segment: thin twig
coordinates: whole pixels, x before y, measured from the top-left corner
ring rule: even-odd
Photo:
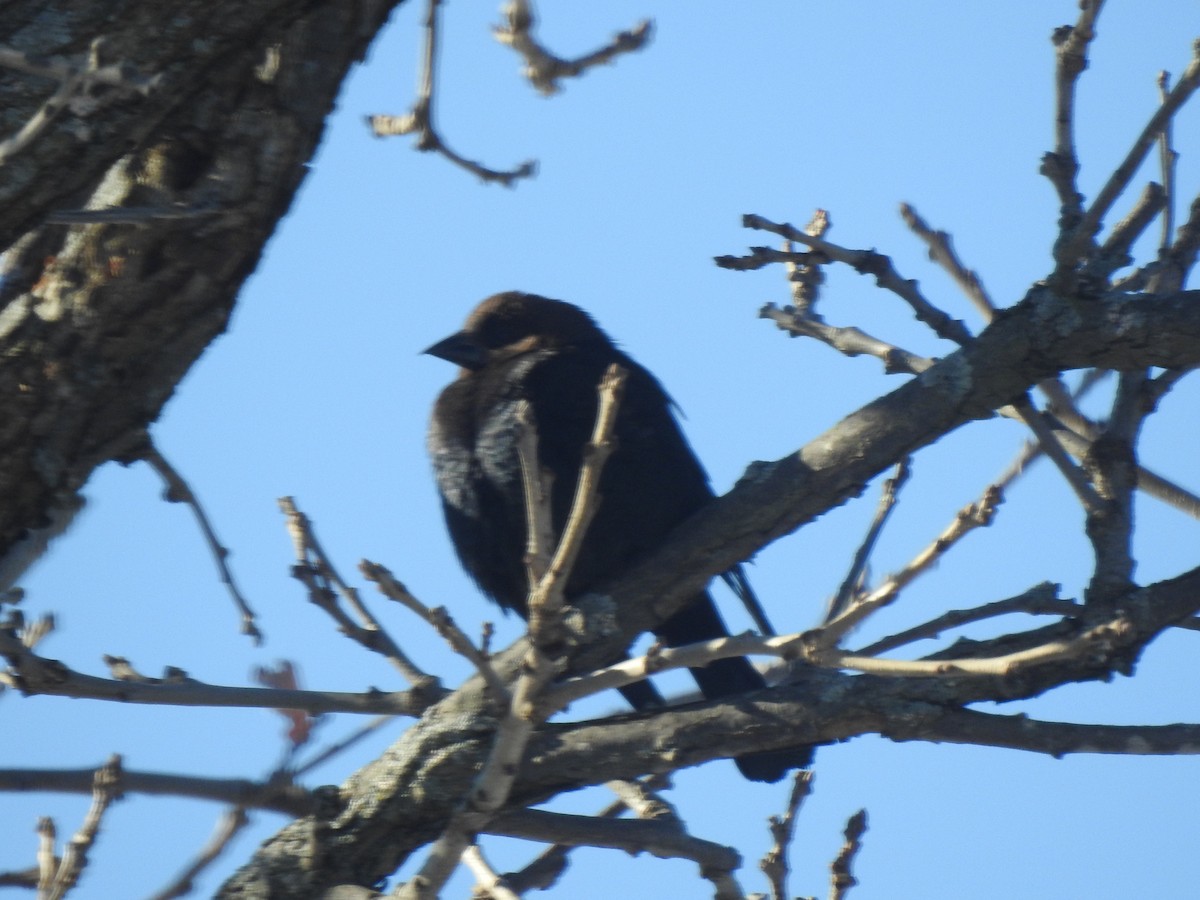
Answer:
[[[633,52],[644,48],[651,38],[653,27],[651,20],[643,20],[629,30],[618,32],[609,44],[573,60],[562,59],[546,49],[533,34],[536,19],[531,0],[510,0],[501,10],[506,23],[493,27],[493,35],[499,43],[513,48],[524,60],[523,74],[540,93],[549,96],[561,90],[559,79],[580,76],[593,67],[611,62],[621,54]]]
[[[894,601],[902,589],[939,560],[956,543],[972,530],[989,525],[1003,496],[993,487],[989,487],[981,499],[968,505],[959,511],[954,520],[937,538],[902,569],[885,580],[883,584],[854,604],[841,615],[821,628],[822,640],[832,646],[872,613]]]
[[[967,609],[951,610],[929,621],[884,638],[853,652],[860,656],[876,656],[917,641],[936,638],[949,629],[999,616],[1020,613],[1035,615],[1051,615],[1067,618],[1080,615],[1084,608],[1072,601],[1058,598],[1058,586],[1048,582],[1044,582],[1017,596],[996,601]]]
[[[632,854],[647,852],[659,857],[688,859],[698,863],[703,877],[712,882],[717,900],[738,900],[745,897],[732,873],[741,866],[741,857],[733,848],[690,835],[676,816],[666,815],[650,819],[607,819],[529,809],[500,814],[483,829],[488,833],[552,843],[620,849]]]
[[[478,844],[471,844],[463,852],[461,859],[476,879],[476,887],[472,897],[494,900],[519,900],[519,894],[512,889],[504,876],[499,875],[484,856]]]
[[[867,814],[865,809],[861,809],[850,817],[844,830],[845,842],[831,866],[831,879],[830,900],[843,900],[851,888],[859,883],[851,871],[853,863],[862,846],[861,839],[867,828]]]
[[[1073,638],[1046,642],[1032,648],[994,657],[973,657],[925,660],[884,660],[831,650],[819,649],[805,656],[806,661],[828,668],[849,669],[869,674],[908,678],[981,676],[986,677],[1009,677],[1023,670],[1060,661],[1107,657],[1114,646],[1123,640],[1130,627],[1127,621],[1119,617],[1088,630]]]
[[[345,737],[328,745],[305,762],[297,765],[292,772],[292,776],[297,779],[340,754],[371,735],[385,725],[395,720],[393,715],[379,716],[364,724]]]
[[[60,900],[77,882],[88,862],[88,855],[95,842],[104,815],[114,801],[121,798],[121,756],[115,754],[95,772],[92,791],[92,803],[79,829],[67,844],[49,885],[39,884],[39,900]]]
[[[1087,50],[1095,35],[1094,26],[1104,0],[1086,0],[1080,4],[1081,11],[1076,26],[1062,26],[1051,35],[1056,48],[1056,67],[1055,80],[1056,94],[1054,128],[1056,149],[1043,157],[1041,172],[1051,181],[1059,196],[1061,208],[1059,225],[1062,233],[1074,227],[1082,215],[1083,198],[1075,184],[1079,167],[1074,138],[1074,107],[1076,82],[1087,66]]]
[[[1142,725],[1100,725],[1038,720],[1023,714],[1003,715],[964,708],[939,707],[925,718],[918,714],[910,721],[889,730],[887,736],[895,740],[918,740],[1000,748],[1047,754],[1057,760],[1071,753],[1143,756],[1154,755],[1195,755],[1200,744],[1200,724]]]
[[[901,216],[907,225],[927,246],[930,259],[939,264],[954,280],[973,304],[985,322],[990,322],[995,315],[996,305],[984,287],[977,273],[964,265],[953,248],[950,235],[944,231],[932,229],[910,204],[905,203],[900,206]]]
[[[297,507],[292,497],[281,497],[278,502],[286,520],[286,527],[292,539],[296,560],[291,574],[307,588],[309,600],[333,618],[342,633],[366,648],[387,658],[414,689],[423,691],[438,688],[437,679],[425,673],[406,655],[362,602],[357,590],[342,579],[317,539],[310,521]],[[355,623],[337,602],[338,595],[342,597],[358,616],[360,623]]]
[[[266,781],[232,778],[217,778],[171,774],[122,769],[121,789],[125,795],[140,794],[156,797],[185,798],[271,811],[294,817],[312,813],[314,806],[314,793],[290,781],[271,779]],[[79,795],[92,793],[96,769],[0,769],[0,793],[37,791]]]
[[[798,770],[795,775],[784,815],[770,817],[769,824],[773,845],[759,863],[759,868],[766,875],[771,886],[773,900],[788,900],[787,879],[789,872],[787,853],[793,840],[796,818],[803,802],[811,792],[814,774],[811,770]]]
[[[1086,275],[1099,281],[1107,280],[1118,270],[1133,262],[1132,246],[1168,203],[1164,188],[1157,183],[1151,182],[1146,185],[1131,209],[1112,229],[1092,260],[1084,269]],[[1138,271],[1148,276],[1150,267],[1144,267]],[[1159,267],[1157,261],[1152,266]]]
[[[573,848],[570,844],[554,843],[520,870],[505,874],[505,880],[518,894],[533,890],[546,890],[553,886],[564,872],[568,864],[568,855]],[[594,818],[616,818],[632,808],[622,799],[618,799],[595,814]],[[649,775],[638,781],[647,791],[657,791],[670,786],[670,779],[665,775]],[[630,797],[626,792],[610,784],[619,796]]]
[[[825,280],[822,265],[828,261],[818,253],[802,253],[784,261],[789,283],[794,315],[800,319],[821,319],[816,313],[816,304],[819,298],[820,289]],[[808,234],[823,238],[833,225],[827,210],[817,208],[804,230]],[[786,239],[783,243],[783,253],[793,255],[794,244]]]
[[[593,433],[584,450],[578,481],[567,521],[548,569],[538,585],[531,593],[529,603],[529,632],[536,643],[549,636],[550,624],[561,616],[562,590],[580,552],[588,528],[598,506],[600,476],[607,459],[617,447],[612,438],[627,372],[615,363],[606,370],[598,388],[599,400]]]
[[[789,660],[799,659],[824,668],[853,670],[871,674],[905,678],[950,677],[1007,677],[1025,669],[1069,659],[1103,657],[1124,638],[1129,629],[1128,621],[1119,616],[1071,638],[1043,642],[1031,648],[995,656],[946,657],[920,660],[886,660],[833,648],[838,635],[825,634],[826,628],[769,638],[746,634],[657,651],[652,661],[645,657],[621,662],[581,676],[565,679],[542,698],[543,709],[561,708],[561,704],[639,680],[649,667],[656,672],[704,665],[723,658],[751,655],[770,655]]]
[[[526,523],[526,544],[524,561],[529,591],[535,589],[550,568],[552,549],[556,543],[550,507],[550,499],[554,481],[554,470],[540,465],[537,426],[532,407],[528,401],[522,400],[517,405],[515,415],[519,428],[517,447],[522,474]]]
[[[362,575],[376,585],[384,596],[401,604],[431,625],[453,650],[472,664],[488,686],[497,703],[507,703],[509,698],[507,686],[486,656],[456,624],[445,607],[428,607],[420,601],[383,566],[364,559],[359,566]]]
[[[769,302],[759,310],[759,317],[772,320],[779,328],[794,336],[807,336],[821,341],[844,355],[851,357],[866,355],[882,360],[886,374],[919,374],[932,366],[935,361],[913,353],[877,338],[853,326],[831,326],[814,314],[800,316],[794,308],[780,308]]]
[[[1056,248],[1055,255],[1057,266],[1054,278],[1059,279],[1065,276],[1085,254],[1085,249],[1093,240],[1100,229],[1102,220],[1123,192],[1166,126],[1200,85],[1200,41],[1193,48],[1193,57],[1179,80],[1144,127],[1125,157],[1101,189],[1089,208],[1085,211],[1078,225],[1066,232]]]
[[[192,511],[218,567],[220,575],[241,615],[241,633],[251,636],[257,645],[262,645],[263,635],[258,627],[256,616],[239,589],[228,563],[230,552],[219,540],[204,509],[195,493],[179,472],[163,455],[154,443],[148,439],[140,457],[151,466],[164,482],[164,498],[167,502],[186,504]]]
[[[896,505],[900,489],[908,479],[911,471],[911,458],[907,457],[898,464],[892,477],[885,481],[875,515],[861,544],[856,552],[850,568],[838,591],[829,604],[824,621],[829,622],[841,614],[860,591],[870,556],[886,522]]]
[[[873,674],[906,678],[921,677],[1007,677],[1024,669],[1070,659],[1105,657],[1113,647],[1121,643],[1131,626],[1121,614],[1070,638],[1046,641],[1029,648],[993,656],[948,656],[940,653],[936,658],[917,660],[882,660],[858,651],[849,653],[835,648],[842,635],[839,630],[855,608],[826,627],[767,639],[750,633],[672,648],[655,648],[649,655],[627,660],[581,675],[567,678],[546,692],[540,700],[543,715],[584,697],[630,684],[652,673],[706,665],[718,659],[751,655],[769,655],[788,660],[801,659],[816,666],[833,669],[847,669]],[[1059,611],[1071,613],[1079,608],[1072,606]]]
[[[166,900],[187,895],[195,889],[195,879],[227,850],[238,833],[250,824],[250,819],[242,807],[232,807],[221,816],[211,837],[192,862],[168,885],[152,896],[150,900]]]
[[[1200,250],[1200,195],[1194,198],[1190,207],[1189,218],[1180,228],[1172,245],[1163,260],[1164,267],[1170,267],[1174,281],[1181,284],[1185,282]]]
[[[36,831],[38,836],[38,850],[36,856],[38,871],[37,887],[39,900],[43,897],[48,895],[52,887],[55,875],[58,870],[60,860],[55,851],[57,836],[56,825],[51,817],[43,817],[39,819]]]
[[[770,319],[780,328],[793,335],[817,338],[847,356],[869,355],[882,360],[886,374],[919,374],[932,366],[936,361],[883,341],[854,327],[837,327],[826,324],[816,314],[800,315],[792,308],[780,308],[768,302],[760,311],[760,317]],[[1138,464],[1137,484],[1140,489],[1196,518],[1200,518],[1200,497]],[[1200,249],[1200,198],[1196,200],[1189,223],[1180,230],[1180,237],[1170,255],[1180,261],[1174,265],[1179,272],[1186,272]],[[796,264],[799,254],[759,247],[752,249],[749,257],[718,257],[718,264],[735,269],[759,268],[772,263]],[[1050,426],[1056,442],[1078,459],[1085,459],[1100,429],[1090,422],[1086,433],[1076,434],[1066,429]],[[1056,415],[1072,421],[1087,421],[1051,379],[1038,384],[1050,399]],[[1014,405],[997,409],[1000,415],[1016,420],[1027,421]],[[1096,370],[1083,383],[1087,387],[1108,373]],[[1039,448],[1036,452],[1025,451],[1025,463],[1042,453]],[[1072,485],[1082,485],[1080,479],[1072,475]],[[1060,465],[1060,470],[1072,471],[1075,467]],[[963,278],[970,278],[970,270],[963,270]],[[930,231],[933,238],[943,233]],[[922,220],[919,225],[928,228]]]
[[[1056,466],[1076,495],[1087,512],[1091,513],[1103,506],[1103,502],[1087,479],[1084,473],[1071,459],[1030,399],[1027,393],[1012,404],[1024,422],[1033,433],[1042,451]]]
[[[104,659],[114,673],[114,678],[101,678],[76,671],[59,661],[36,655],[15,637],[0,628],[0,655],[8,661],[9,669],[0,672],[0,682],[30,696],[38,694],[155,705],[223,707],[277,709],[301,709],[310,713],[345,712],[418,716],[447,692],[443,689],[420,689],[392,693],[370,690],[362,693],[292,690],[214,685],[191,678],[182,670],[170,667],[161,679],[144,676],[134,671],[124,658],[105,655]]]
[[[938,337],[964,346],[973,338],[965,325],[931,304],[919,290],[915,281],[903,279],[895,269],[888,257],[874,251],[849,249],[809,234],[787,223],[777,223],[755,214],[743,215],[742,223],[744,227],[767,231],[808,247],[831,260],[849,265],[861,274],[873,275],[880,287],[895,294],[909,304],[918,319],[932,329]],[[727,267],[728,257],[716,257],[717,266]]]
[[[536,162],[529,160],[510,170],[495,170],[460,155],[447,145],[436,128],[434,121],[434,105],[439,29],[438,11],[443,0],[427,0],[425,26],[424,56],[419,80],[418,97],[409,113],[403,116],[373,115],[367,117],[367,122],[375,136],[380,137],[413,134],[417,135],[416,148],[423,152],[436,152],[454,164],[477,176],[485,182],[498,182],[507,187],[512,187],[519,179],[532,177],[536,170]]]

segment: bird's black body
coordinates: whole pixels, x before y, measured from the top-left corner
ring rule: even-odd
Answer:
[[[674,419],[670,399],[655,378],[618,348],[585,312],[567,303],[510,291],[487,299],[471,314],[463,330],[426,351],[461,365],[458,377],[439,395],[427,439],[450,533],[462,564],[486,594],[503,607],[525,616],[528,587],[525,570],[526,524],[524,492],[517,448],[517,403],[528,400],[536,422],[540,465],[552,473],[551,512],[557,534],[568,518],[584,446],[591,435],[597,407],[597,386],[610,363],[620,364],[628,374],[614,430],[618,448],[605,463],[599,489],[601,500],[565,589],[568,598],[596,589],[656,549],[667,534],[713,498],[706,476]],[[669,647],[726,636],[727,632],[709,595],[702,591],[692,603],[656,629],[655,634]],[[732,657],[692,671],[705,697],[712,699],[764,688],[762,676],[744,659]],[[755,780],[776,781],[790,768],[806,765],[811,753],[804,749],[753,754],[736,760],[744,775]],[[638,708],[653,704],[659,696],[647,682],[622,692]]]

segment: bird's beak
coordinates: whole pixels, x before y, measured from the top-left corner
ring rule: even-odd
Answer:
[[[480,370],[487,362],[488,354],[472,335],[460,331],[434,344],[423,351],[423,353],[437,357],[469,370]]]

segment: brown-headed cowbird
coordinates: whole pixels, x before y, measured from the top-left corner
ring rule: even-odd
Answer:
[[[628,374],[615,426],[617,448],[603,468],[599,490],[601,500],[565,589],[568,599],[598,588],[660,545],[668,533],[714,498],[706,476],[674,419],[670,398],[652,374],[621,351],[584,310],[568,303],[516,291],[488,297],[470,314],[463,329],[424,351],[461,366],[458,376],[437,398],[427,440],[450,534],[462,564],[486,594],[498,604],[526,616],[526,512],[518,451],[517,402],[529,401],[537,427],[539,463],[553,474],[550,504],[554,529],[560,533],[569,513],[584,447],[590,436],[598,404],[597,386],[610,363],[620,364]],[[669,647],[727,636],[728,632],[708,592],[700,592],[690,604],[655,629],[656,636]],[[744,658],[727,658],[691,671],[704,696],[710,700],[764,688],[762,675]],[[812,757],[810,747],[748,754],[735,760],[743,775],[755,781],[777,781],[791,768],[806,766]],[[661,703],[661,697],[647,681],[621,692],[638,709]],[[730,583],[745,585],[738,571]]]

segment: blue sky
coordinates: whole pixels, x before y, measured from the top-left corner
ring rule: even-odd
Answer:
[[[444,136],[458,152],[500,168],[536,156],[540,174],[512,190],[486,185],[400,139],[371,139],[362,116],[406,111],[416,78],[420,8],[406,3],[347,84],[311,174],[245,290],[231,327],[189,374],[152,433],[205,501],[269,641],[257,650],[243,636],[186,509],[161,503],[156,478],[143,466],[107,466],[93,477],[82,519],[26,581],[28,614],[53,610],[61,625],[43,652],[100,675],[102,654],[125,655],[149,675],[173,664],[208,682],[245,685],[253,666],[294,659],[308,686],[347,691],[400,687],[390,668],[344,640],[288,576],[290,549],[275,498],[294,494],[347,576],[363,556],[386,564],[429,604],[446,604],[469,631],[492,619],[502,645],[519,635],[520,622],[499,617],[461,573],[444,532],[423,444],[428,408],[453,371],[418,351],[453,330],[482,296],[514,287],[578,302],[662,380],[686,414],[685,429],[721,492],[754,460],[784,456],[898,382],[871,360],[842,358],[816,343],[788,340],[755,315],[763,301],[787,302],[782,272],[728,273],[710,260],[770,240],[739,227],[743,212],[802,224],[817,206],[831,211],[834,242],[884,251],[941,306],[978,330],[979,320],[896,215],[902,200],[943,229],[1001,306],[1013,303],[1048,269],[1058,201],[1037,165],[1052,143],[1052,28],[1075,19],[1072,1],[886,3],[637,4],[618,0],[602,4],[541,3],[544,41],[564,56],[585,51],[646,15],[657,23],[650,48],[585,76],[548,101],[517,77],[517,59],[487,34],[497,15],[489,5],[447,4],[438,114]],[[865,805],[871,818],[853,897],[1190,896],[1198,879],[1196,759],[1078,757],[1056,761],[1025,753],[859,739],[818,753],[816,789],[801,815],[791,861],[793,893],[822,894],[846,817]],[[0,699],[2,766],[90,766],[119,751],[133,769],[251,777],[265,775],[280,757],[282,722],[270,711],[173,710],[8,695]],[[974,535],[860,635],[864,643],[942,612],[1009,596],[1047,579],[1078,597],[1091,563],[1079,508],[1056,473],[1039,463],[1010,494],[994,527]],[[1200,7],[1171,0],[1113,1],[1104,12],[1078,102],[1082,191],[1092,197],[1156,106],[1158,70],[1182,71],[1200,27]],[[1004,468],[1025,437],[1015,423],[988,420],[950,436],[916,457],[913,478],[873,565],[879,576],[903,564]],[[78,897],[144,896],[165,883],[203,843],[219,813],[216,805],[134,797],[112,809]],[[779,629],[814,625],[874,510],[876,488],[760,554],[750,574]],[[1071,688],[1001,711],[1083,722],[1158,723],[1200,720],[1190,663],[1198,636],[1186,632],[1159,640],[1140,661],[1137,678]],[[679,775],[673,799],[699,836],[737,846],[745,857],[744,888],[766,890],[753,865],[769,845],[765,817],[782,810],[787,788],[744,785],[724,762]],[[562,896],[704,896],[690,864],[581,851],[561,886]],[[949,352],[868,278],[831,268],[821,310],[835,324],[854,324],[925,356]],[[1197,491],[1195,378],[1166,398],[1143,443],[1144,463]],[[1198,523],[1144,498],[1138,504],[1140,579],[1151,582],[1195,566]],[[87,798],[6,796],[0,824],[0,870],[30,863],[37,816],[54,815],[64,835],[78,826]],[[380,601],[373,605],[415,658],[451,684],[469,674],[423,626]],[[1180,195],[1187,203],[1200,187],[1200,114],[1191,108],[1176,123]],[[284,819],[260,812],[229,858],[200,884],[203,896]],[[336,783],[401,733],[400,722],[359,750],[316,771],[308,784]],[[528,850],[501,841],[486,845],[499,867],[518,866]],[[561,808],[587,813],[608,801],[598,790],[565,798]],[[322,726],[327,740],[357,724],[341,716]]]

